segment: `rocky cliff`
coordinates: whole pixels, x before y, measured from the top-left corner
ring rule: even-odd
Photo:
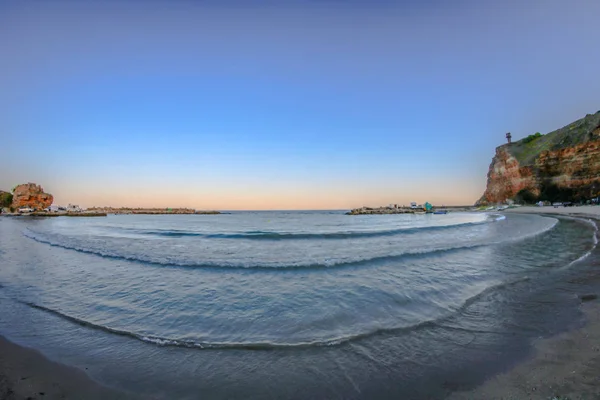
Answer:
[[[16,209],[23,207],[28,207],[37,210],[42,210],[50,206],[53,201],[53,195],[44,192],[42,187],[33,183],[27,183],[15,187],[13,191],[12,207]]]
[[[544,135],[534,135],[516,142],[498,147],[488,171],[487,188],[476,204],[487,204],[500,203],[510,199],[518,201],[533,202],[541,200],[548,201],[576,201],[589,199],[600,195],[600,111],[595,114],[591,114],[562,128]]]

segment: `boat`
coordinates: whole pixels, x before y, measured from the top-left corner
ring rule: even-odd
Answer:
[[[427,213],[424,211],[415,211],[414,214],[419,215],[424,215]]]
[[[434,214],[446,214],[449,212],[446,210],[437,210],[432,213]]]

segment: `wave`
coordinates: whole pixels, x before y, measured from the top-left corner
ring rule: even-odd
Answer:
[[[257,350],[265,350],[281,348],[297,348],[339,345],[346,342],[368,337],[381,332],[408,330],[431,324],[432,321],[427,321],[422,323],[407,327],[391,329],[381,329],[346,337],[342,337],[319,341],[320,340],[291,343],[257,342],[211,342],[196,340],[175,339],[137,333],[96,324],[64,313],[59,311],[30,302],[20,301],[23,304],[35,309],[41,310],[59,317],[70,322],[86,327],[122,336],[126,336],[143,342],[165,347],[180,347],[202,349],[234,349]]]
[[[54,242],[24,232],[23,235],[37,242],[60,248],[98,256],[109,259],[133,262],[166,267],[193,268],[212,268],[266,270],[276,270],[283,269],[287,270],[302,269],[323,269],[335,267],[349,267],[358,266],[389,261],[396,261],[408,257],[420,257],[443,253],[453,252],[487,246],[493,243],[475,243],[467,245],[417,251],[408,251],[403,253],[356,260],[344,261],[337,261],[325,263],[300,264],[267,266],[259,264],[249,264],[245,265],[235,264],[213,263],[209,262],[203,263],[180,263],[171,261],[167,262],[158,261],[150,258],[142,258],[138,256],[131,256],[121,255],[113,253]]]
[[[130,256],[94,249],[87,248],[55,242],[38,237],[32,230],[25,230],[22,235],[35,241],[52,246],[98,256],[109,259],[133,262],[163,267],[186,268],[238,269],[247,270],[294,270],[303,269],[308,270],[313,269],[318,270],[322,269],[335,268],[364,266],[372,264],[379,264],[388,261],[396,261],[411,257],[427,257],[432,255],[478,248],[504,243],[506,241],[487,242],[437,248],[424,250],[408,251],[401,253],[355,260],[335,261],[322,263],[279,265],[267,266],[260,264],[231,264],[211,262],[199,263],[190,262],[158,261],[154,259],[137,256]],[[551,229],[559,222],[556,218],[552,225],[526,236],[513,238],[507,241],[519,240],[538,235]]]
[[[421,329],[438,327],[443,329],[469,331],[476,333],[480,331],[446,325],[442,323],[464,311],[475,302],[491,292],[531,280],[528,276],[514,280],[500,283],[486,288],[477,294],[465,300],[462,305],[449,314],[437,318],[416,323],[411,325],[398,327],[382,327],[356,334],[321,340],[303,341],[291,343],[262,341],[258,342],[223,342],[167,338],[158,336],[132,332],[125,330],[104,326],[69,315],[62,312],[30,302],[18,301],[22,304],[51,314],[81,326],[135,339],[145,343],[156,345],[162,347],[178,347],[198,349],[202,350],[219,349],[260,350],[291,349],[318,347],[337,346],[371,337],[376,335],[389,334],[396,334],[404,332],[409,332]]]
[[[123,230],[141,235],[146,235],[170,237],[196,237],[212,239],[238,239],[261,240],[278,240],[293,239],[297,240],[316,239],[340,239],[393,236],[401,234],[409,234],[422,233],[425,231],[434,231],[480,225],[490,222],[488,219],[483,221],[471,222],[449,225],[427,226],[376,231],[356,231],[321,233],[299,233],[283,232],[261,231],[251,231],[236,233],[206,233],[182,230],[162,230],[158,229],[152,230],[145,230],[129,228],[120,228]],[[492,221],[498,221],[504,219],[504,216],[499,216]]]
[[[575,260],[569,263],[566,267],[569,267],[585,259],[592,254],[592,253],[596,248],[598,244],[598,227],[596,223],[592,220],[590,219],[580,219],[590,224],[591,224],[594,229],[593,234],[593,245],[591,249]],[[578,219],[580,218],[576,218],[574,219]]]

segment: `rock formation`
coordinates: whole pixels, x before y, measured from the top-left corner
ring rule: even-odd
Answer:
[[[528,202],[543,201],[573,201],[586,200],[600,195],[600,111],[595,114],[587,116],[560,129],[544,135],[533,135],[520,141],[502,145],[497,148],[488,172],[487,187],[483,195],[476,204],[491,204],[504,202],[509,199]]]
[[[50,206],[53,201],[53,195],[44,192],[42,187],[33,183],[28,183],[26,184],[19,185],[14,188],[13,193],[12,207],[16,209],[24,207],[28,207],[37,210],[42,210]]]

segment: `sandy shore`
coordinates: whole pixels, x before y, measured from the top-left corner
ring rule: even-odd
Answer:
[[[600,300],[582,303],[581,308],[585,316],[585,325],[580,329],[563,333],[551,338],[538,340],[534,344],[534,356],[507,372],[493,377],[474,390],[466,392],[455,393],[448,398],[452,400],[477,399],[553,399],[560,400],[591,399],[600,399]],[[522,213],[553,214],[600,219],[600,206],[582,206],[578,207],[521,207],[504,211],[510,213]]]
[[[35,350],[19,346],[0,337],[0,399],[9,400],[58,399],[87,399],[91,400],[98,399],[132,399],[136,397],[99,385],[88,377],[83,371],[57,363],[51,361]]]
[[[600,206],[584,206],[562,207],[557,208],[550,206],[539,207],[533,206],[528,206],[522,207],[504,210],[503,212],[514,213],[525,213],[548,214],[555,214],[575,216],[585,216],[600,219]]]
[[[600,303],[593,301],[581,305],[587,322],[583,328],[561,334],[552,338],[540,340],[534,344],[535,354],[533,358],[517,366],[509,372],[495,376],[473,391],[452,394],[448,399],[453,400],[476,399],[542,399],[546,400],[553,399],[567,400],[586,399],[600,399]]]

